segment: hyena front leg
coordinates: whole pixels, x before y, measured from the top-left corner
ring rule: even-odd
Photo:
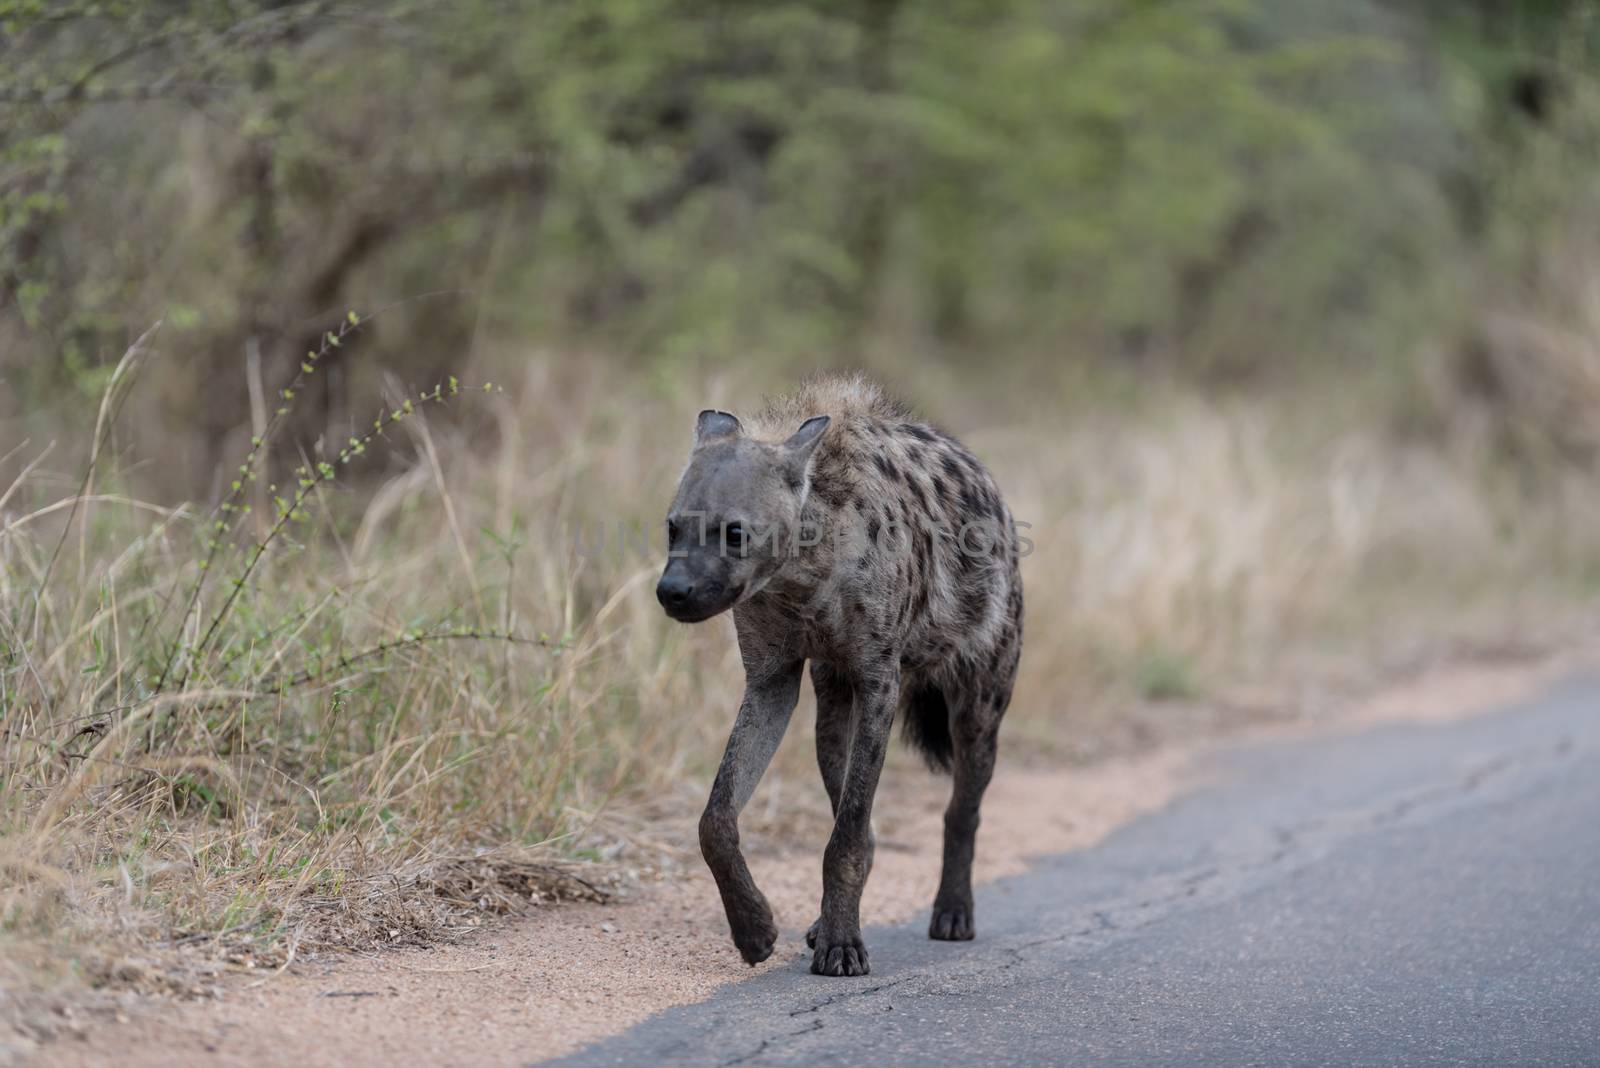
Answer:
[[[700,849],[718,884],[734,943],[745,961],[752,965],[768,958],[779,935],[770,906],[754,882],[739,847],[738,816],[753,793],[782,738],[797,701],[803,661],[797,661],[747,679],[746,692],[699,825]]]
[[[830,803],[832,814],[837,818],[852,737],[854,692],[846,672],[827,664],[813,660],[810,671],[817,707],[816,741],[818,765]],[[869,824],[866,860],[866,867],[869,875],[876,844]],[[814,948],[821,923],[818,918],[805,935],[808,947]]]
[[[836,808],[834,828],[824,855],[822,901],[811,969],[814,973],[835,976],[868,975],[868,953],[861,939],[859,912],[860,898],[872,860],[871,810],[890,734],[899,691],[898,653],[885,652],[869,669],[852,673],[856,714],[849,755]]]

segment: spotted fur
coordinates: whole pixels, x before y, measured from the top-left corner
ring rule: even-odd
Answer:
[[[1016,526],[989,471],[956,439],[915,417],[860,375],[811,378],[745,422],[723,412],[702,413],[694,451],[669,515],[676,551],[657,590],[671,615],[694,622],[731,606],[747,678],[746,694],[701,824],[702,849],[719,885],[736,945],[751,964],[769,956],[777,935],[772,915],[738,851],[737,819],[786,728],[806,661],[818,700],[818,761],[836,820],[825,856],[821,916],[810,932],[814,972],[833,975],[867,974],[869,966],[859,927],[859,897],[872,863],[871,808],[893,718],[902,716],[904,733],[933,767],[951,771],[955,783],[945,819],[944,867],[929,929],[934,939],[972,938],[971,865],[981,797],[993,771],[999,724],[1009,702],[1021,649],[1023,605]],[[768,552],[748,552],[749,530],[764,523],[786,528]],[[694,512],[713,533],[701,545],[684,541],[682,520]]]

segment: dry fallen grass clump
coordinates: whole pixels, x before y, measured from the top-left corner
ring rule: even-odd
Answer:
[[[145,983],[151,952],[198,947],[257,968],[323,947],[426,941],[529,902],[605,895],[621,840],[659,852],[648,820],[624,826],[607,814],[645,803],[676,820],[697,802],[695,784],[714,767],[742,682],[727,622],[696,630],[668,625],[654,605],[658,513],[678,472],[694,406],[754,400],[754,383],[719,383],[711,396],[669,398],[599,363],[523,359],[503,391],[450,381],[424,397],[390,398],[370,434],[324,456],[282,463],[268,440],[255,447],[221,508],[159,506],[132,496],[133,478],[110,463],[117,408],[141,357],[135,350],[101,408],[92,473],[51,471],[46,450],[16,453],[21,475],[0,490],[0,938],[91,982]],[[1024,564],[1030,614],[1014,730],[1057,757],[1083,757],[1159,739],[1192,706],[1230,680],[1266,676],[1295,642],[1361,615],[1350,607],[1395,585],[1446,592],[1453,606],[1463,579],[1497,590],[1546,564],[1540,550],[1571,518],[1506,525],[1490,494],[1440,456],[1363,433],[1304,443],[1293,420],[1263,407],[1175,401],[1155,420],[1020,418],[1002,428],[960,424],[960,413],[934,412],[993,466],[1037,549]],[[474,405],[472,438],[427,414],[437,404]],[[786,746],[775,774],[812,777],[803,737]]]

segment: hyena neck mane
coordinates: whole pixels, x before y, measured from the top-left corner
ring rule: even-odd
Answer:
[[[781,441],[789,437],[806,420],[819,415],[830,416],[831,423],[816,452],[819,459],[829,452],[835,452],[850,439],[858,439],[873,423],[896,423],[913,418],[907,408],[887,395],[879,386],[859,373],[828,373],[808,377],[792,392],[767,400],[765,407],[747,421],[747,433],[758,440]]]
[[[822,373],[805,378],[793,392],[768,399],[764,408],[747,420],[746,433],[762,441],[783,441],[807,420],[823,414],[831,420],[810,461],[807,517],[825,520],[836,510],[846,506],[863,490],[863,475],[871,469],[871,457],[895,428],[915,419],[910,409],[888,395],[879,385],[858,373]]]

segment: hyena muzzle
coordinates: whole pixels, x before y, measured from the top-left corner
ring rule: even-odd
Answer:
[[[953,773],[953,792],[945,817],[943,869],[928,933],[937,940],[969,940],[975,932],[971,871],[980,804],[995,763],[998,729],[1012,692],[1021,646],[1023,610],[1017,528],[987,469],[955,439],[915,419],[861,377],[827,377],[810,380],[747,423],[721,410],[700,413],[692,453],[667,517],[669,558],[656,593],[670,618],[699,623],[731,608],[746,678],[745,693],[698,830],[702,851],[720,890],[734,941],[744,959],[753,965],[771,955],[778,933],[771,910],[740,853],[737,821],[787,729],[808,660],[816,698],[818,761],[835,820],[824,856],[821,911],[807,935],[814,973],[837,976],[864,975],[870,970],[859,922],[859,900],[873,861],[872,807],[894,717],[900,710],[906,735],[933,767]]]

